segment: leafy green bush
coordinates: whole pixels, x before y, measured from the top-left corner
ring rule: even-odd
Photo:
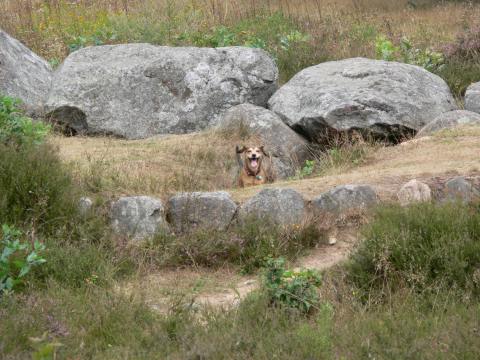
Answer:
[[[48,230],[52,232],[59,231],[64,224],[72,219],[76,213],[75,192],[70,175],[59,158],[54,148],[48,144],[43,144],[36,146],[29,144],[25,144],[13,147],[8,145],[0,144],[0,218],[4,222],[20,226],[27,225],[38,231]]]
[[[18,230],[5,224],[2,227],[2,237],[0,243],[0,295],[6,291],[12,291],[16,288],[24,284],[26,276],[33,267],[47,262],[40,254],[45,250],[45,246],[36,239],[33,245],[21,240],[22,233]]]
[[[39,121],[35,122],[31,119],[23,115],[23,113],[19,107],[21,103],[19,100],[0,95],[0,143],[7,144],[21,144],[28,143],[39,144],[44,140],[50,130],[50,127]]]
[[[321,279],[319,274],[312,270],[303,270],[299,271],[287,270],[285,266],[285,259],[282,258],[274,259],[269,258],[266,263],[264,281],[264,285],[271,303],[274,305],[283,305],[300,310],[305,313],[309,313],[313,309],[319,307],[319,298],[317,290],[321,283]]]
[[[306,160],[303,168],[297,171],[296,175],[292,178],[296,180],[301,179],[302,179],[311,175],[312,175],[315,169],[315,161],[313,160]]]
[[[405,208],[390,206],[379,209],[374,220],[364,230],[364,240],[352,257],[348,270],[350,280],[368,295],[370,290],[377,290],[384,294],[406,287],[418,291],[438,290],[468,292],[480,296],[480,213],[477,207],[455,204],[446,204],[441,206],[430,204],[420,204]]]
[[[402,39],[399,46],[395,46],[392,41],[383,36],[379,36],[376,40],[375,46],[377,58],[388,61],[398,61],[414,65],[420,66],[431,72],[440,71],[444,66],[445,60],[443,54],[429,49],[423,49],[415,48],[408,38],[404,38]]]

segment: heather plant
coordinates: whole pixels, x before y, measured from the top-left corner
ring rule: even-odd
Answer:
[[[480,55],[480,26],[475,26],[467,29],[458,34],[455,41],[445,46],[443,50],[445,55],[448,59],[456,58],[454,59],[473,60],[477,60]]]
[[[0,218],[5,222],[18,226],[31,226],[37,231],[58,231],[60,226],[70,221],[76,212],[76,208],[74,200],[75,191],[71,177],[52,145],[46,144],[35,145],[29,144],[24,144],[17,146],[6,145],[0,143]]]
[[[348,267],[349,277],[365,297],[370,297],[375,291],[383,297],[407,287],[415,292],[426,294],[441,291],[449,291],[453,293],[480,295],[480,217],[477,206],[454,204],[420,204],[405,208],[398,206],[386,206],[378,209],[374,220],[363,231],[364,240],[353,255]]]

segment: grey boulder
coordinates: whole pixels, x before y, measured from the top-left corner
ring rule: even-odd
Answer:
[[[52,71],[50,65],[43,59],[34,53],[24,45],[1,30],[0,31],[0,93],[12,97],[21,99],[29,115],[36,116],[41,116],[43,112],[44,103],[51,85],[52,75]]]
[[[378,200],[376,192],[371,186],[365,185],[342,185],[344,186],[339,186],[313,199],[312,204],[313,209],[316,214],[325,213],[336,214],[340,214],[352,211],[365,210],[377,204]]]
[[[306,211],[304,199],[300,193],[292,189],[273,188],[263,190],[243,204],[239,210],[238,217],[240,222],[244,223],[248,221],[263,221],[270,222],[274,224],[282,226],[299,225],[304,221],[305,211]]]
[[[432,191],[428,185],[415,179],[413,179],[402,186],[402,187],[397,194],[399,201],[402,206],[406,206],[414,203],[431,201],[432,197]]]
[[[127,44],[123,45],[88,47],[72,53],[65,61],[54,77],[53,86],[46,105],[52,119],[65,125],[72,133],[110,134],[130,139],[145,138],[160,134],[180,134],[198,131],[217,125],[223,113],[231,107],[248,101],[263,107],[277,88],[278,70],[273,60],[264,50],[238,47],[220,48],[180,48],[156,46],[148,44]]]
[[[357,132],[379,138],[384,138],[397,142],[407,135],[413,135],[435,117],[445,112],[457,109],[454,98],[444,80],[420,67],[406,64],[361,58],[355,58],[338,61],[326,62],[303,70],[277,91],[269,101],[269,108],[278,114],[290,126],[313,141],[321,143],[329,143],[333,134]]]
[[[188,232],[199,228],[208,229],[225,230],[230,224],[238,207],[227,192],[213,192],[209,193],[195,192],[193,193],[183,193],[173,196],[168,203],[168,212],[167,217],[176,232]]]
[[[295,175],[295,170],[301,167],[310,154],[307,141],[289,127],[273,112],[261,107],[250,104],[242,104],[229,109],[222,120],[221,129],[233,133],[239,133],[246,132],[248,137],[254,143],[251,145],[264,145],[267,152],[272,158],[274,172],[278,178],[284,178]]]
[[[446,182],[444,190],[444,201],[460,201],[464,203],[469,203],[480,199],[480,193],[468,180],[461,176],[453,178]]]
[[[142,240],[153,236],[162,231],[168,231],[168,225],[165,219],[165,210],[161,201],[157,199],[145,196],[137,196],[135,197],[124,197],[113,203],[111,209],[111,216],[112,226],[115,232],[133,239],[134,240]]]
[[[442,114],[429,123],[418,132],[417,137],[429,136],[430,135],[441,130],[446,129],[454,128],[458,126],[467,125],[480,125],[480,114],[474,112],[462,110],[455,110]]]
[[[469,86],[466,91],[465,98],[465,109],[473,112],[480,113],[480,81]]]

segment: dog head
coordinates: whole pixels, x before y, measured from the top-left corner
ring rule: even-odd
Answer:
[[[262,162],[264,157],[269,155],[264,151],[264,146],[254,147],[248,147],[244,146],[241,148],[239,148],[238,145],[236,150],[238,154],[243,154],[243,166],[247,169],[249,173],[256,175],[261,169]]]

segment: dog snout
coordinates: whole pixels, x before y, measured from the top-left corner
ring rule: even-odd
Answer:
[[[252,154],[252,158],[254,159],[258,156],[255,154],[256,153]]]

